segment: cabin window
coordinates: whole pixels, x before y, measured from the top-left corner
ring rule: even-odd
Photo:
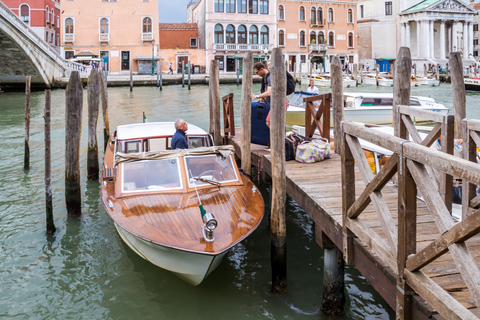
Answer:
[[[173,159],[165,159],[127,162],[122,165],[122,192],[155,191],[177,189],[181,189],[182,187],[179,163],[178,157]]]
[[[208,139],[206,136],[188,136],[187,139],[189,147],[189,148],[208,147],[210,146]]]
[[[167,148],[167,138],[151,138],[146,140],[147,150],[145,151],[159,151],[166,150]]]
[[[420,102],[416,100],[412,100],[411,98],[410,102],[410,106],[421,106]]]
[[[117,152],[126,153],[136,153],[143,152],[142,147],[142,140],[133,140],[131,141],[119,141],[117,144]]]
[[[208,155],[204,156],[190,156],[184,157],[185,161],[186,169],[189,179],[188,178],[189,187],[212,185],[208,182],[199,180],[200,179],[211,180],[215,182],[224,183],[233,182],[238,180],[234,164],[233,164],[231,155],[225,158],[221,155]]]
[[[362,102],[361,106],[392,106],[393,104],[393,99],[391,98],[364,98]]]

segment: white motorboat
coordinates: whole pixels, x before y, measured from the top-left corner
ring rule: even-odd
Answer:
[[[331,76],[328,74],[323,74],[321,75],[311,76],[314,81],[314,85],[320,87],[331,87]],[[343,76],[343,86],[344,88],[355,87],[356,85],[356,81],[347,76]],[[301,84],[304,85],[309,85],[310,79],[310,77],[305,77],[307,78],[302,78]]]
[[[415,85],[424,86],[439,86],[440,82],[441,81],[431,77],[418,77],[418,75],[415,79]]]

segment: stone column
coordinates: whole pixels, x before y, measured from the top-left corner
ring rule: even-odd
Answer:
[[[406,31],[405,29],[406,35],[406,41],[405,46],[409,48],[411,48],[410,35],[410,21],[407,21],[406,24]],[[473,31],[473,26],[472,28],[472,33]]]
[[[429,21],[429,25],[430,47],[430,56],[431,58],[435,58],[435,44],[434,27],[434,21]]]
[[[406,25],[405,23],[401,23],[401,47],[406,46]]]
[[[451,48],[451,52],[455,52],[458,51],[458,46],[457,48],[458,43],[457,38],[457,28],[458,20],[454,20],[452,26],[452,37]]]
[[[416,30],[417,54],[417,58],[420,58],[422,55],[421,46],[420,48],[421,41],[420,43],[421,33],[421,26],[422,28],[421,21],[416,20]]]
[[[430,38],[429,34],[430,22],[426,20],[421,22],[423,27],[422,30],[422,39],[424,40],[423,47],[423,57],[428,58],[429,58],[430,54]]]
[[[468,56],[469,45],[468,28],[467,23],[465,20],[463,23],[463,53],[464,59],[469,57]]]
[[[469,22],[468,24],[469,38],[469,54],[473,55],[472,56],[473,58],[474,46],[473,42],[474,40],[474,35],[473,26],[473,22]]]
[[[440,59],[444,59],[446,58],[445,53],[445,20],[440,20],[440,36],[439,34],[440,42]]]

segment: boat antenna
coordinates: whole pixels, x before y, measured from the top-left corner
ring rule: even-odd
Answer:
[[[189,169],[190,176],[195,182],[194,181],[194,186],[197,196],[199,203],[199,207],[202,218],[204,224],[202,230],[203,235],[206,241],[211,242],[215,240],[215,237],[213,236],[213,232],[217,226],[217,222],[213,214],[208,212],[203,208],[203,205],[199,196],[196,184],[196,180],[193,175],[191,171],[191,169]]]

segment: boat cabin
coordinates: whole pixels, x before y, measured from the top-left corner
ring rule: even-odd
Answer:
[[[366,94],[362,93],[350,93],[344,94],[345,108],[348,109],[355,109],[367,107],[393,107],[393,94],[380,94],[370,93]],[[442,105],[437,104],[434,99],[427,97],[418,97],[412,96],[410,99],[410,106],[414,106],[418,107],[422,106],[427,107],[440,106]]]

